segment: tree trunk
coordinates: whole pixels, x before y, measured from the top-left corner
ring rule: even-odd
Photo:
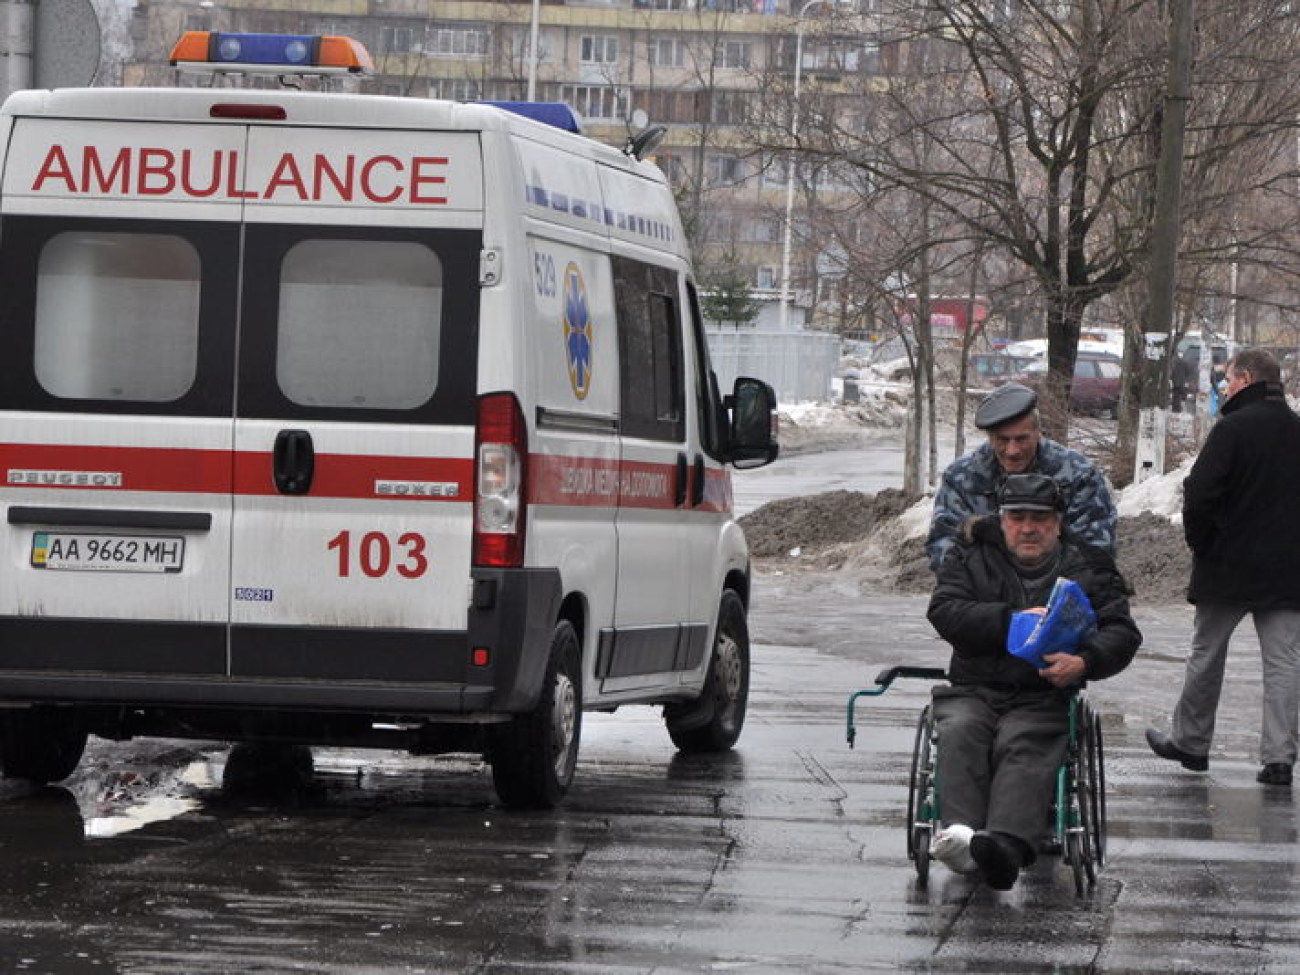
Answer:
[[[1047,331],[1048,343],[1048,370],[1038,399],[1044,434],[1060,444],[1068,444],[1070,423],[1069,402],[1082,317],[1087,302],[1071,298],[1062,286],[1048,295]]]

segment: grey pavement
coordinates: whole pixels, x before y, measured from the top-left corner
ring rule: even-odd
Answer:
[[[1289,973],[1300,971],[1296,808],[1291,791],[1255,784],[1259,666],[1248,630],[1233,649],[1220,729],[1207,775],[1186,772],[1149,754],[1141,736],[1148,722],[1163,720],[1177,690],[1190,613],[1184,606],[1138,607],[1147,643],[1130,671],[1088,692],[1104,718],[1110,855],[1093,892],[1077,899],[1067,868],[1046,857],[1005,895],[934,867],[929,888],[919,889],[905,853],[904,813],[914,722],[928,689],[913,682],[860,704],[857,748],[845,742],[845,701],[884,665],[902,662],[942,665],[947,653],[924,620],[925,598],[864,594],[850,575],[760,572],[755,586],[752,706],[738,749],[724,756],[688,758],[674,753],[656,708],[587,716],[577,781],[565,803],[552,813],[509,812],[494,805],[488,769],[476,759],[321,749],[311,780],[248,796],[222,789],[226,751],[167,743],[96,743],[67,788],[27,792],[13,782],[0,785],[0,972],[144,975],[306,972],[333,975],[389,973],[845,973],[857,972],[1052,973]]]
[[[1167,727],[1167,715],[1182,680],[1182,654],[1191,625],[1191,610],[1183,605],[1136,607],[1146,641],[1129,671],[1088,688],[1089,698],[1102,715],[1109,808],[1109,857],[1092,895],[1076,901],[1067,868],[1057,859],[1041,859],[1014,890],[1003,895],[934,866],[928,890],[916,888],[904,852],[903,809],[913,722],[926,697],[917,685],[860,703],[858,748],[808,749],[807,774],[836,789],[846,833],[860,845],[849,865],[817,864],[822,877],[857,868],[864,877],[860,918],[835,941],[836,966],[848,971],[856,960],[864,970],[1014,972],[1300,972],[1300,926],[1293,912],[1300,886],[1296,807],[1291,790],[1256,784],[1260,669],[1255,635],[1246,623],[1235,638],[1209,773],[1196,775],[1151,754],[1142,735],[1149,723]],[[821,604],[830,608],[837,634],[816,649],[804,649],[808,682],[818,670],[829,683],[842,671],[829,662],[853,660],[864,687],[881,667],[895,662],[944,666],[948,652],[924,624],[925,597],[865,596],[844,576],[764,576],[757,592],[753,626],[764,659],[782,645],[806,645]],[[811,689],[827,711],[837,702],[834,687]]]

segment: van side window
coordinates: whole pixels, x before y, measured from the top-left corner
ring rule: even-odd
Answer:
[[[691,312],[690,329],[700,367],[698,371],[696,397],[700,420],[700,437],[703,450],[716,459],[722,460],[725,432],[727,428],[727,416],[718,386],[717,377],[712,367],[698,294],[695,283],[688,281],[687,286]]]
[[[276,361],[277,381],[284,395],[297,405],[384,409],[411,409],[429,401],[437,385],[442,299],[442,264],[432,249],[416,242],[331,239],[310,239],[298,242],[286,252],[281,266]]]
[[[620,385],[620,420],[622,432],[629,436],[673,442],[685,440],[684,371],[680,316],[674,274],[671,270],[615,256],[612,260],[619,327]]]
[[[70,231],[53,235],[43,246],[37,264],[34,334],[34,370],[37,381],[48,394],[66,399],[168,402],[181,398],[194,384],[197,369],[201,260],[192,243],[173,235]]]

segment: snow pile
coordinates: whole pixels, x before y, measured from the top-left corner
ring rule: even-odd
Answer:
[[[1116,505],[1120,517],[1137,517],[1145,511],[1168,519],[1177,524],[1181,524],[1182,492],[1182,483],[1190,470],[1194,458],[1189,458],[1177,468],[1162,475],[1151,477],[1141,483],[1131,485],[1118,494]]]
[[[909,508],[898,518],[897,523],[903,539],[923,539],[928,535],[933,509],[933,493],[928,493]]]
[[[908,414],[908,399],[906,391],[890,384],[864,384],[859,387],[859,402],[829,404],[804,402],[780,405],[778,409],[779,435],[782,453],[788,455],[830,449],[854,444],[866,433],[903,428]]]

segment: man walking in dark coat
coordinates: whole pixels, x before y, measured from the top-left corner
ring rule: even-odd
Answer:
[[[1259,783],[1290,786],[1296,756],[1300,714],[1300,508],[1295,497],[1300,480],[1300,418],[1286,405],[1279,363],[1263,349],[1247,349],[1234,356],[1227,365],[1227,393],[1220,420],[1214,425],[1184,484],[1184,535],[1194,557],[1187,599],[1195,605],[1195,626],[1182,692],[1174,710],[1170,734],[1148,728],[1147,741],[1155,753],[1194,771],[1206,771],[1230,638],[1245,614],[1252,615],[1262,654],[1263,704]]]

